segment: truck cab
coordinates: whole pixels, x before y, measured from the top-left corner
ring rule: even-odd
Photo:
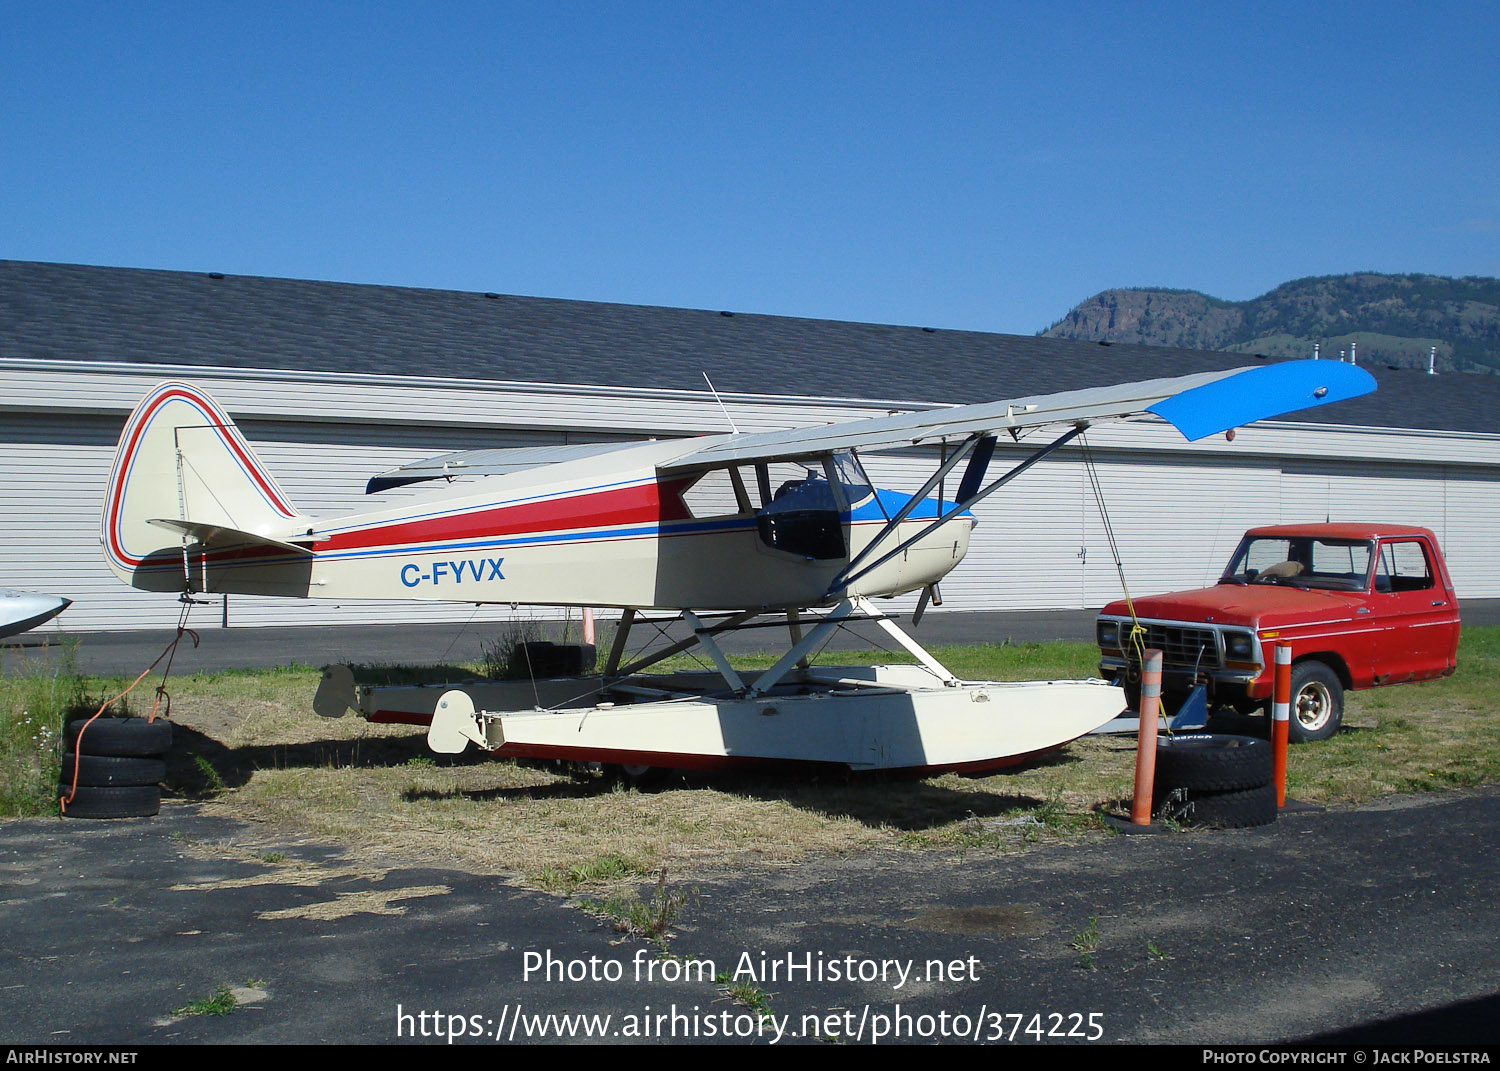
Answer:
[[[1132,606],[1122,599],[1103,608],[1096,624],[1101,673],[1124,683],[1129,698],[1137,695],[1142,651],[1153,648],[1163,651],[1163,698],[1169,712],[1198,683],[1206,684],[1210,704],[1232,706],[1246,713],[1267,707],[1271,694],[1275,644],[1291,643],[1293,660],[1291,738],[1296,741],[1324,739],[1335,734],[1342,720],[1344,691],[1448,676],[1455,670],[1459,627],[1458,603],[1437,540],[1429,529],[1406,526],[1339,523],[1260,527],[1246,532],[1214,587],[1135,599]]]

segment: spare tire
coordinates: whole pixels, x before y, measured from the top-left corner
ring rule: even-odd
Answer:
[[[1273,775],[1273,750],[1267,741],[1248,736],[1200,733],[1159,737],[1157,742],[1155,782],[1159,790],[1185,789],[1216,792],[1255,788],[1269,783]]]
[[[1244,828],[1270,824],[1278,815],[1277,793],[1274,785],[1268,784],[1240,791],[1212,792],[1181,790],[1167,799],[1166,806],[1160,809],[1164,816],[1176,819],[1186,825],[1220,828]]]
[[[166,766],[164,759],[151,757],[122,757],[85,754],[78,755],[70,751],[64,755],[61,770],[61,782],[65,787],[73,785],[75,772],[77,785],[93,787],[158,785],[165,778]]]
[[[129,786],[125,787],[79,787],[63,811],[63,817],[105,819],[153,816],[160,811],[160,789],[155,786]],[[69,786],[62,785],[60,795],[65,798],[70,790]]]
[[[172,724],[164,719],[151,721],[141,718],[117,717],[100,717],[91,721],[80,720],[69,723],[66,729],[67,747],[69,751],[79,751],[78,742],[81,736],[83,746],[81,750],[85,755],[126,757],[160,757],[170,749],[172,741]]]

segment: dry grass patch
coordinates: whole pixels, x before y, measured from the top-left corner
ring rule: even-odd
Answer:
[[[523,875],[537,883],[554,888],[564,884],[555,875],[586,871],[577,881],[633,880],[666,866],[674,871],[747,860],[789,863],[812,851],[842,851],[880,840],[879,832],[849,818],[820,814],[776,798],[755,798],[712,787],[687,785],[664,792],[643,793],[612,786],[599,777],[578,778],[499,759],[479,764],[256,771],[242,789],[214,804],[228,813],[306,829],[366,848],[420,852],[474,869]],[[586,862],[610,855],[630,862],[619,868],[587,874]]]
[[[813,853],[841,853],[876,847],[967,852],[1020,850],[1037,841],[1106,836],[1098,812],[1130,796],[1135,744],[1123,738],[1087,738],[1036,762],[986,777],[946,775],[921,780],[870,775],[831,779],[725,776],[680,776],[663,792],[636,792],[591,775],[494,759],[473,751],[458,757],[432,756],[420,728],[372,725],[354,717],[326,721],[310,712],[319,670],[286,669],[181,677],[171,684],[177,734],[168,785],[228,816],[268,823],[278,832],[334,838],[358,851],[387,852],[477,871],[515,875],[555,891],[638,884],[659,875],[755,863],[787,866]],[[1500,703],[1500,629],[1466,630],[1458,675],[1447,681],[1356,693],[1350,697],[1346,731],[1330,742],[1293,748],[1289,788],[1299,798],[1345,804],[1396,792],[1500,781],[1500,735],[1494,731]],[[1081,643],[954,647],[937,652],[960,675],[975,679],[1079,678],[1093,673],[1094,649]],[[90,682],[90,690],[103,692],[109,682]]]

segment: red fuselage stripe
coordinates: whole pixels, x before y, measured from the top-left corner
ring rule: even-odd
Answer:
[[[392,523],[336,535],[316,545],[320,553],[522,534],[673,521],[691,519],[674,487],[651,481],[636,486],[485,509],[448,516]]]

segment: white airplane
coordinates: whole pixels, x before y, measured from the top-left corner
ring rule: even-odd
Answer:
[[[381,706],[390,694],[359,697],[347,671],[330,673],[316,706],[331,716],[357,705],[386,720],[430,720],[429,741],[436,751],[458,751],[471,741],[500,754],[610,762],[625,766],[715,767],[767,761],[829,763],[856,769],[981,769],[1012,763],[1080,736],[1119,714],[1121,692],[1100,682],[961,682],[868,601],[921,590],[918,614],[967,551],[974,505],[1094,423],[1155,415],[1194,440],[1250,422],[1369,393],[1375,380],[1362,369],[1332,361],[1299,361],[769,433],[727,434],[663,441],[460,452],[401,467],[372,479],[369,491],[422,480],[479,477],[385,508],[334,518],[312,519],[295,509],[218,404],[190,384],[163,383],[149,393],[125,424],[107,490],[100,535],[111,570],[134,587],[186,596],[206,592],[341,599],[404,599],[620,608],[624,615],[601,677],[584,682],[530,682],[421,694],[408,718]],[[916,666],[814,668],[808,658],[842,622],[873,618],[918,660]],[[857,451],[940,444],[953,445],[922,488],[910,496],[873,487]],[[790,647],[773,668],[748,678],[734,669],[714,638],[769,613],[785,619]],[[641,611],[674,610],[693,628],[693,637],[622,666],[627,639]],[[1021,437],[1049,425],[1062,433],[997,478],[987,472],[998,433]],[[718,673],[641,676],[640,670],[693,645],[702,645]],[[945,480],[963,465],[956,491],[947,498]]]

